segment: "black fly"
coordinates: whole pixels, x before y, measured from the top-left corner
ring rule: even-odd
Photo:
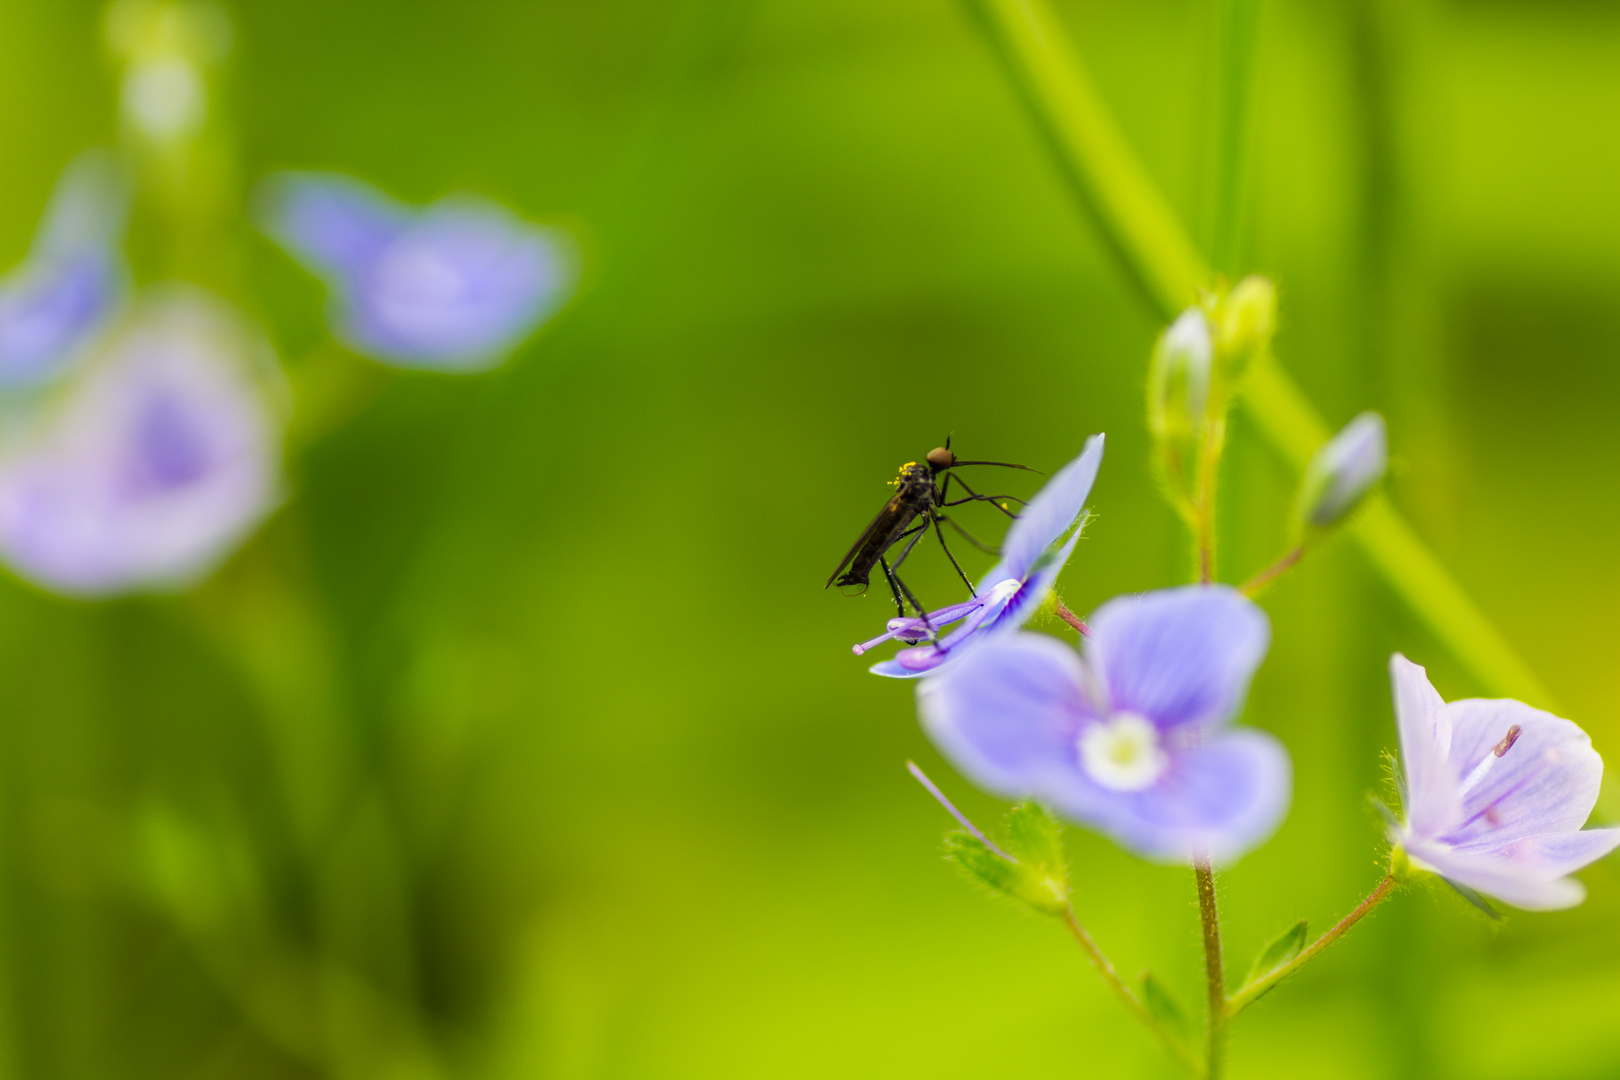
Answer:
[[[972,502],[987,502],[1011,517],[1016,517],[1001,502],[1007,500],[1024,503],[1012,496],[976,494],[960,477],[946,471],[968,465],[989,465],[1037,471],[1023,465],[989,461],[961,461],[949,450],[949,438],[945,446],[931,450],[922,463],[909,462],[900,467],[894,494],[840,562],[825,586],[855,586],[857,593],[865,591],[873,565],[881,567],[891,589],[900,617],[905,617],[908,600],[923,623],[931,631],[925,610],[898,575],[899,568],[931,525],[954,568],[974,596],[974,586],[947,547],[941,525],[949,524],[973,545],[994,555],[998,552],[969,535],[962,527],[939,511],[945,508]],[[907,537],[911,537],[891,566],[885,555],[891,547]],[[949,487],[954,479],[967,494],[965,498],[949,501]]]

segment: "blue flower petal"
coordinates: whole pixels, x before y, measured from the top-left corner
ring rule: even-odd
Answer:
[[[1577,906],[1585,897],[1584,885],[1567,874],[1612,851],[1620,841],[1620,828],[1569,832],[1554,836],[1527,838],[1508,848],[1492,852],[1459,850],[1443,842],[1414,837],[1404,839],[1405,849],[1416,866],[1525,910],[1554,910]]]
[[[577,278],[575,247],[566,233],[527,224],[499,205],[473,196],[450,196],[423,210],[409,209],[357,180],[339,176],[294,173],[277,176],[263,189],[261,223],[267,232],[332,286],[330,318],[335,333],[358,352],[400,366],[453,371],[481,370],[499,362],[568,298]]]
[[[97,596],[186,582],[207,571],[272,509],[278,496],[279,424],[254,377],[260,347],[233,311],[205,294],[173,289],[144,302],[87,358],[85,372],[35,415],[0,456],[0,556],[18,574],[50,590],[71,595]]]
[[[983,579],[986,586],[1006,578],[1026,579],[1043,556],[1079,519],[1095,481],[1104,452],[1105,436],[1100,433],[1088,438],[1080,455],[1060,469],[1022,510],[1003,541],[1001,562]]]
[[[116,249],[123,230],[128,198],[127,186],[113,159],[102,151],[92,151],[80,156],[66,169],[57,184],[26,261],[0,281],[0,386],[18,386],[42,382],[61,371],[83,348],[120,305],[124,289],[124,271]]]
[[[1100,799],[1093,784],[1042,792],[1058,813],[1091,826],[1142,857],[1158,861],[1185,862],[1200,854],[1219,862],[1229,862],[1268,839],[1286,815],[1291,800],[1291,763],[1282,743],[1269,734],[1248,727],[1216,732],[1201,745],[1173,752],[1168,770],[1153,786],[1137,792],[1109,792]]]
[[[389,245],[409,226],[412,217],[406,208],[370,186],[344,175],[308,172],[289,172],[273,175],[260,187],[258,219],[263,231],[313,271],[335,285],[342,285],[368,274]]]
[[[439,202],[390,247],[365,278],[354,281],[345,300],[344,332],[356,347],[408,366],[461,370],[484,368],[500,359],[556,309],[572,290],[575,276],[572,246],[564,234],[526,224],[497,205],[465,197]]]
[[[1391,656],[1390,669],[1401,755],[1402,775],[1406,787],[1403,798],[1407,823],[1420,834],[1437,837],[1460,824],[1463,818],[1458,790],[1459,776],[1448,763],[1452,740],[1452,721],[1446,705],[1427,679],[1425,670],[1398,653]]]
[[[1018,634],[986,640],[920,686],[918,697],[923,728],[944,756],[961,772],[986,790],[1013,799],[1043,792],[1091,787],[1080,771],[1076,738],[1082,724],[1095,715],[1082,690],[1082,664],[1077,652],[1053,638],[1035,634]]]
[[[1213,724],[1230,720],[1240,710],[1250,681],[1269,645],[1269,623],[1263,611],[1236,591],[1223,586],[1190,586],[1115,599],[1102,606],[1090,620],[1091,634],[1086,643],[1088,658],[1101,675],[1115,710],[1134,712],[1164,727]]]
[[[117,306],[122,290],[122,274],[113,257],[105,251],[86,249],[44,265],[26,264],[0,283],[0,385],[14,386],[39,382],[49,377],[85,343]]]
[[[1469,699],[1446,705],[1453,734],[1447,764],[1451,775],[1465,779],[1480,769],[1479,777],[1462,798],[1462,823],[1442,838],[1459,847],[1499,847],[1532,835],[1576,831],[1585,823],[1596,802],[1601,784],[1602,762],[1585,732],[1572,722],[1512,700]],[[1515,725],[1520,730],[1510,747],[1498,758],[1493,749]]]

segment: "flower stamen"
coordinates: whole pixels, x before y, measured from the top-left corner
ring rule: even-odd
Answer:
[[[1490,752],[1475,766],[1464,780],[1459,790],[1459,797],[1465,797],[1480,784],[1491,769],[1495,762],[1506,754],[1517,741],[1522,732],[1522,725],[1513,724],[1503,738],[1491,748]]]

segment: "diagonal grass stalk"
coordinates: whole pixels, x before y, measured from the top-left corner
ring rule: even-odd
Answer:
[[[1189,305],[1211,280],[1210,269],[1118,129],[1047,0],[963,0],[986,31],[1050,147],[1063,176],[1149,304],[1167,322]],[[1384,496],[1375,494],[1346,527],[1373,566],[1414,613],[1490,694],[1515,697],[1545,708],[1553,707],[1552,697]],[[1241,397],[1261,433],[1286,462],[1301,471],[1331,431],[1276,361],[1263,356],[1252,364]]]

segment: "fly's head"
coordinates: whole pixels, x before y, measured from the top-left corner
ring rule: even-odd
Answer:
[[[948,446],[938,447],[929,452],[925,459],[932,473],[936,474],[953,466],[957,459]]]

